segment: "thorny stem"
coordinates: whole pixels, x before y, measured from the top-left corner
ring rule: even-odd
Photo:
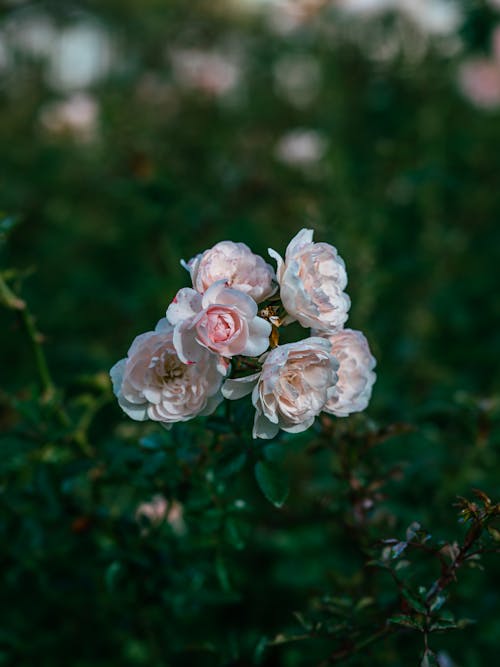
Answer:
[[[338,650],[333,653],[323,662],[319,663],[318,667],[327,667],[333,664],[337,664],[358,653],[372,644],[380,640],[392,632],[394,629],[387,625],[376,631],[376,632],[362,640],[347,647]]]
[[[22,308],[18,308],[20,318],[30,341],[34,356],[40,385],[42,393],[42,401],[46,403],[52,403],[56,394],[56,390],[48,365],[47,360],[41,342],[41,336],[35,327],[34,318],[24,302]],[[53,404],[54,412],[61,426],[66,427],[71,426],[71,421],[61,405],[57,404]]]
[[[36,329],[33,316],[28,309],[26,302],[16,295],[7,284],[2,274],[0,272],[0,300],[7,308],[17,311],[21,321],[30,341],[34,356],[42,393],[44,400],[49,401],[52,399],[55,393],[55,388],[41,343],[41,338],[40,334]]]
[[[42,337],[35,325],[35,320],[26,303],[11,290],[0,272],[0,301],[10,309],[17,311],[21,322],[30,342],[34,357],[41,392],[42,402],[50,405],[60,425],[65,428],[70,428],[72,424],[62,405],[55,401],[56,395],[56,388],[51,375],[42,343]],[[91,454],[91,449],[87,441],[86,431],[93,416],[107,400],[103,397],[95,403],[89,413],[85,415],[74,431],[73,439],[87,456]]]
[[[53,397],[55,393],[55,387],[50,373],[45,355],[40,340],[40,335],[35,328],[33,315],[28,310],[25,304],[19,311],[20,317],[30,341],[34,355],[43,397],[45,401],[50,401]]]
[[[454,581],[456,581],[456,572],[463,564],[473,556],[482,554],[486,551],[481,548],[471,551],[472,547],[481,536],[484,528],[484,525],[489,516],[488,512],[482,512],[474,519],[474,523],[467,533],[463,543],[459,549],[456,555],[449,564],[445,564],[442,568],[441,576],[433,583],[426,596],[426,601],[429,605],[436,596]]]
[[[486,549],[482,547],[472,550],[473,546],[481,537],[488,519],[495,518],[500,514],[499,504],[492,506],[490,500],[480,491],[475,494],[480,496],[485,503],[485,510],[472,512],[473,522],[466,535],[463,543],[449,564],[445,562],[440,552],[436,552],[440,559],[442,568],[440,577],[434,581],[427,593],[425,599],[426,612],[425,617],[424,640],[424,656],[431,653],[428,643],[431,621],[431,608],[432,604],[439,594],[452,583],[457,580],[456,572],[462,565],[475,556],[490,552],[498,553],[499,549]],[[467,501],[469,511],[473,508]]]
[[[78,422],[72,436],[84,454],[88,456],[94,456],[94,451],[88,440],[88,431],[97,412],[112,399],[107,393],[104,393],[100,396],[95,398],[91,403]],[[63,413],[64,417],[67,419],[66,415]]]
[[[25,302],[14,294],[7,284],[2,274],[0,272],[0,301],[9,308],[16,310],[20,310],[26,307]]]

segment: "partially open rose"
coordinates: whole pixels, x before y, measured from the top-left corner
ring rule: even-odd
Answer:
[[[292,240],[287,247],[285,261],[273,250],[269,248],[269,254],[278,261],[277,273],[282,303],[292,320],[297,320],[303,327],[332,332],[341,328],[347,319],[350,302],[348,295],[343,291],[347,284],[347,276],[344,262],[334,247],[326,243],[313,243],[313,230],[302,229]]]
[[[155,331],[144,333],[136,338],[129,349],[127,358],[121,360],[114,365],[110,372],[114,392],[123,411],[133,419],[141,421],[149,419],[160,422],[168,429],[173,422],[186,421],[198,415],[211,414],[222,400],[220,389],[223,377],[217,369],[217,357],[204,348],[200,349],[196,364],[185,364],[179,357],[173,344],[174,328],[164,319],[158,323]]]
[[[237,355],[258,356],[267,350],[272,327],[270,323],[257,315],[257,305],[252,298],[240,291],[227,287],[225,281],[219,281],[210,287],[202,296],[189,287],[181,289],[167,311],[167,319],[175,326],[174,343],[180,358],[186,363],[196,361],[205,348],[227,359]]]
[[[259,256],[254,254],[246,244],[223,241],[218,243],[212,248],[193,258],[183,265],[190,271],[193,286],[198,292],[203,293],[216,282],[225,280],[228,287],[232,287],[250,296],[258,303],[268,299],[276,290],[274,269]]]
[[[336,370],[338,366],[337,361],[330,351],[331,345],[327,340],[319,337],[311,337],[301,341],[276,347],[266,356],[261,372],[244,378],[226,380],[221,391],[227,399],[236,399],[252,392],[252,402],[256,409],[253,433],[254,438],[270,439],[277,435],[280,429],[292,433],[302,432],[310,427],[329,399],[334,395],[337,378]]]

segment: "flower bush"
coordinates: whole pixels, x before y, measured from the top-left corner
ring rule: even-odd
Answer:
[[[313,243],[313,230],[302,229],[288,245],[285,262],[273,249],[268,253],[278,261],[277,279],[271,267],[244,244],[221,242],[182,265],[189,271],[195,289],[182,288],[168,307],[165,320],[161,320],[153,333],[139,335],[129,350],[128,359],[118,362],[111,370],[114,391],[124,412],[136,420],[152,419],[168,427],[174,422],[212,413],[222,400],[219,390],[223,377],[237,373],[242,361],[261,370],[249,376],[227,378],[222,387],[222,396],[235,400],[250,392],[256,411],[253,432],[253,438],[271,439],[281,430],[298,433],[308,429],[322,410],[340,417],[364,410],[368,404],[375,379],[374,360],[365,337],[359,332],[342,329],[351,301],[343,291],[347,284],[346,266],[334,247],[326,243]],[[317,327],[318,335],[285,345],[279,345],[279,328],[296,320],[304,327]],[[258,312],[258,302],[269,300]],[[275,297],[276,279],[279,284],[279,293]]]
[[[2,182],[0,213],[0,524],[2,574],[0,660],[1,667],[291,667],[370,666],[475,667],[497,663],[500,608],[499,514],[500,424],[497,281],[500,241],[500,203],[495,177],[500,128],[494,72],[499,2],[229,0],[195,3],[167,0],[42,3],[8,0],[0,16]],[[460,74],[487,57],[490,70],[468,70],[467,87]]]

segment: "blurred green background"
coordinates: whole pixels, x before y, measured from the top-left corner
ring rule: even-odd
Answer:
[[[360,597],[363,562],[337,518],[348,513],[346,489],[334,479],[336,451],[310,457],[303,453],[319,432],[290,440],[290,504],[280,512],[261,499],[246,460],[228,463],[204,452],[205,422],[180,428],[158,445],[156,428],[129,422],[110,398],[105,374],[138,333],[151,329],[188,276],[178,263],[224,239],[245,242],[263,256],[269,246],[281,252],[299,228],[314,228],[316,239],[334,244],[347,264],[352,308],[348,326],[365,331],[378,362],[378,380],[367,416],[342,421],[341,429],[372,429],[374,424],[409,423],[414,431],[391,439],[370,463],[356,458],[363,480],[383,479],[387,488],[367,522],[367,540],[391,537],[417,519],[441,539],[459,539],[453,500],[478,486],[498,499],[500,302],[497,291],[500,256],[500,56],[494,54],[500,12],[493,1],[376,1],[126,0],[31,2],[3,0],[0,21],[0,210],[19,222],[0,249],[0,268],[9,286],[27,302],[43,335],[49,366],[72,419],[88,419],[78,448],[39,398],[32,351],[14,310],[1,310],[0,485],[3,590],[0,665],[74,666],[141,665],[320,665],[330,650],[324,638],[259,654],[262,637],[273,637],[325,593]],[[435,641],[444,665],[481,666],[496,660],[500,617],[500,564],[491,556],[484,571],[468,572],[453,601],[460,614],[478,620],[471,628]],[[351,659],[353,665],[419,665],[420,638],[410,633]],[[168,523],[139,531],[133,509],[159,493],[185,507],[181,529]],[[245,436],[227,442],[238,455]],[[137,444],[150,431],[153,441]]]

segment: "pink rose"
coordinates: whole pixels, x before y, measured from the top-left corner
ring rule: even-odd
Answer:
[[[183,507],[178,501],[174,500],[170,502],[161,494],[156,494],[150,501],[140,503],[137,507],[135,513],[135,519],[141,526],[141,535],[145,536],[149,534],[151,528],[156,528],[165,522],[170,525],[174,533],[181,535],[185,533],[186,528],[183,516]]]
[[[484,59],[472,59],[463,63],[459,71],[459,84],[463,93],[471,103],[478,107],[486,110],[500,108],[500,64],[494,60]]]
[[[335,394],[328,401],[323,410],[338,417],[345,417],[352,413],[363,411],[368,405],[376,378],[374,370],[377,361],[371,354],[367,340],[361,332],[349,329],[345,329],[331,335],[319,334],[324,336],[331,346],[331,352],[339,362],[338,377]]]
[[[217,369],[217,357],[202,347],[195,364],[187,364],[180,359],[174,346],[174,329],[164,318],[158,324],[154,332],[147,332],[137,337],[128,351],[128,356],[115,364],[110,372],[114,392],[123,411],[133,419],[141,421],[149,419],[159,422],[168,429],[173,422],[186,421],[198,415],[210,415],[222,400],[220,389],[223,377]]]
[[[254,254],[245,244],[228,241],[218,243],[212,248],[193,258],[187,263],[182,263],[190,272],[193,286],[198,292],[203,293],[213,284],[221,280],[225,280],[228,287],[232,287],[250,296],[258,303],[262,302],[274,294],[276,290],[274,269],[259,256]]]
[[[322,331],[334,331],[342,327],[348,316],[350,300],[344,290],[347,284],[347,276],[344,262],[334,247],[326,243],[313,243],[313,230],[303,229],[295,236],[287,247],[285,261],[273,250],[269,248],[269,254],[278,261],[277,273],[282,303],[290,317],[291,321],[296,320],[304,327],[310,327]]]
[[[270,336],[272,328],[270,323],[257,315],[258,310],[255,301],[249,296],[240,291],[227,287],[225,281],[219,281],[207,289],[203,296],[191,288],[182,288],[167,310],[167,319],[175,326],[174,343],[180,359],[186,363],[196,361],[206,348],[223,358],[230,358],[236,355],[259,356],[268,349]]]
[[[253,433],[254,438],[270,439],[277,435],[280,429],[292,433],[302,432],[310,427],[327,402],[335,393],[337,361],[330,351],[330,343],[322,337],[311,337],[298,342],[279,346],[270,351],[266,357],[261,372],[244,378],[226,380],[222,389],[225,398],[236,399],[252,392],[252,402],[256,409]]]
[[[171,52],[170,56],[174,77],[182,87],[199,91],[213,97],[220,97],[230,92],[238,85],[241,74],[241,65],[236,54],[194,49],[178,49]]]

